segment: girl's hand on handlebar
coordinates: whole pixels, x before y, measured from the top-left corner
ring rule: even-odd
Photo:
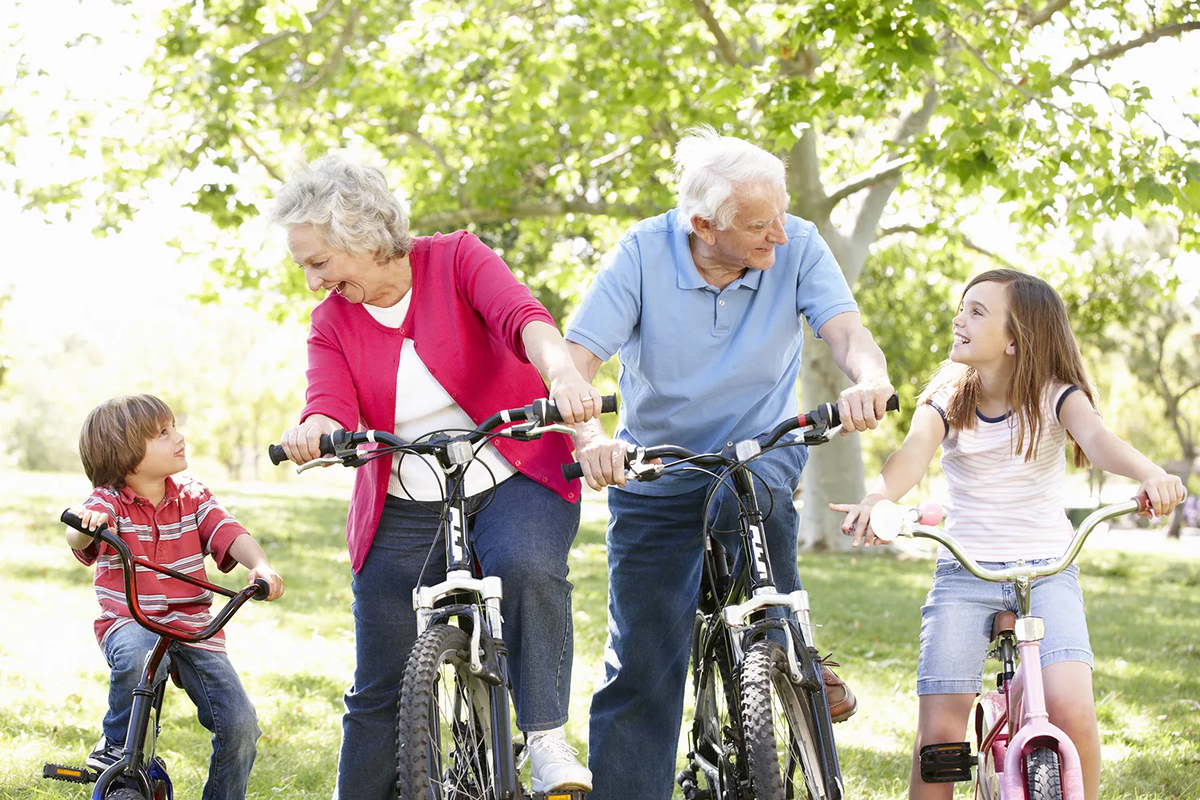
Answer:
[[[873,544],[883,545],[888,543],[876,537],[870,527],[870,521],[873,508],[879,500],[884,499],[882,495],[876,494],[866,495],[858,504],[838,504],[830,503],[829,508],[834,511],[846,513],[846,517],[842,524],[841,528],[843,535],[854,535],[852,546],[858,548],[862,543],[864,547],[869,547]]]
[[[564,376],[551,378],[549,396],[566,423],[580,423],[597,417],[601,413],[602,397],[601,393],[581,376],[576,370],[572,369]]]
[[[308,417],[299,425],[285,430],[281,436],[280,443],[289,459],[298,464],[303,464],[321,457],[320,448],[320,440],[321,436],[343,428],[341,424],[329,417],[317,413]]]
[[[1151,511],[1139,512],[1139,516],[1150,516],[1167,517],[1185,499],[1187,492],[1182,481],[1179,477],[1160,470],[1158,474],[1143,481],[1138,488],[1137,495],[1144,495],[1148,498]]]

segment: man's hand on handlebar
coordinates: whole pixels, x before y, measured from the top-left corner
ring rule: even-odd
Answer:
[[[584,474],[584,479],[593,490],[599,490],[605,486],[614,485],[621,487],[626,486],[625,458],[629,443],[609,438],[601,432],[587,432],[579,431],[576,436],[576,448],[575,457],[580,464]]]
[[[895,394],[895,390],[886,379],[865,381],[850,387],[843,391],[839,397],[838,404],[842,427],[841,435],[845,436],[856,431],[863,431],[876,428],[879,422],[883,419],[889,399]]]
[[[281,436],[280,445],[290,460],[301,465],[321,457],[320,446],[321,436],[343,428],[341,424],[329,417],[317,413],[306,418],[300,425],[287,429]]]

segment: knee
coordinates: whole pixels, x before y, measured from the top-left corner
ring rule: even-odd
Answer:
[[[219,737],[223,746],[243,754],[253,754],[256,750],[256,743],[261,735],[261,731],[258,725],[256,712],[251,705],[237,710],[222,721]]]

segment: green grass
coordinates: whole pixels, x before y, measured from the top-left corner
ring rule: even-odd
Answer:
[[[304,485],[213,487],[263,543],[289,588],[278,604],[253,604],[233,621],[228,632],[232,658],[256,704],[264,733],[250,787],[251,798],[326,798],[331,794],[340,734],[341,697],[352,671],[349,565],[344,543],[345,495]],[[77,564],[66,548],[57,516],[64,506],[81,501],[88,489],[80,478],[3,474],[0,501],[0,607],[5,608],[0,647],[0,798],[83,798],[85,787],[40,780],[42,762],[80,763],[96,739],[105,704],[107,671],[90,629],[95,610],[89,570]],[[1093,647],[1097,656],[1095,685],[1104,752],[1104,797],[1200,798],[1200,561],[1177,552],[1159,556],[1093,548],[1082,559]],[[820,646],[833,650],[860,701],[860,713],[836,729],[849,798],[897,798],[905,795],[916,698],[914,688],[920,609],[933,570],[930,561],[844,554],[801,555],[801,571],[813,602]],[[589,694],[602,673],[601,654],[606,625],[603,508],[590,503],[573,555],[576,660],[569,735],[584,750]],[[208,739],[184,694],[173,689],[168,698],[160,746],[181,798],[198,797],[207,767]],[[240,570],[220,580],[235,586],[245,577]],[[963,784],[957,797],[970,796]]]

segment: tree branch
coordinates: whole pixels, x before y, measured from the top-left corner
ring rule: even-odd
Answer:
[[[828,197],[826,203],[831,210],[842,200],[858,192],[873,186],[881,181],[899,174],[908,165],[915,161],[916,157],[912,155],[884,163],[836,187]]]
[[[413,218],[410,223],[414,229],[437,230],[460,227],[471,223],[482,224],[537,217],[554,217],[572,214],[587,216],[605,216],[623,218],[644,218],[662,210],[632,204],[593,203],[581,199],[569,200],[551,200],[543,202],[518,203],[502,208],[486,208],[462,209]]]
[[[850,237],[851,251],[854,261],[860,265],[864,262],[870,246],[874,239],[877,227],[892,193],[899,184],[901,173],[897,171],[890,176],[877,181],[870,189],[861,206]],[[905,116],[898,125],[892,141],[893,146],[898,149],[927,128],[939,101],[938,87],[931,80],[922,101],[921,106]]]
[[[940,230],[938,231],[949,238],[956,239],[965,247],[986,257],[1009,269],[1017,269],[1014,265],[1001,256],[979,245],[961,232],[948,233]],[[875,241],[877,242],[890,236],[906,233],[912,233],[923,236],[930,236],[931,230],[926,226],[920,226],[907,224],[880,229]]]
[[[693,5],[716,40],[718,54],[728,66],[736,66],[740,63],[733,44],[728,38],[705,0],[692,0]]]
[[[1026,2],[1019,7],[1019,15],[1024,18],[1027,26],[1031,29],[1039,26],[1047,22],[1059,11],[1069,5],[1070,0],[1052,0],[1036,12]]]
[[[233,59],[235,62],[247,56],[260,48],[268,46],[279,40],[295,35],[302,35],[303,32],[293,29],[286,29],[253,42],[243,50]],[[308,16],[310,26],[314,25],[327,16],[340,4],[343,0],[328,0],[322,8]]]
[[[236,126],[232,130],[234,137],[241,143],[254,159],[258,163],[261,165],[271,178],[281,183],[285,180],[282,174],[275,166],[268,162],[243,134]]]
[[[1080,69],[1094,63],[1112,60],[1132,50],[1155,42],[1162,38],[1177,37],[1187,32],[1200,29],[1200,21],[1193,20],[1146,31],[1143,35],[1134,39],[1107,47],[1093,54],[1077,59],[1062,73],[1061,77],[1070,76]]]

